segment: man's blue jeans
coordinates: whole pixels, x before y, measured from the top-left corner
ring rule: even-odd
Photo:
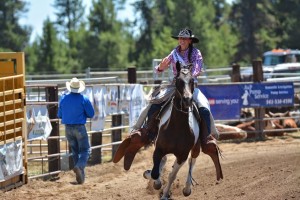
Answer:
[[[86,129],[85,125],[65,125],[66,131],[66,136],[68,141],[71,148],[74,165],[74,167],[78,167],[83,170],[86,167],[87,163],[90,153],[90,147],[89,140]]]

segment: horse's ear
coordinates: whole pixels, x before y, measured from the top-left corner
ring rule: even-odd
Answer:
[[[179,61],[177,61],[176,64],[177,75],[179,75],[181,69],[181,65]]]

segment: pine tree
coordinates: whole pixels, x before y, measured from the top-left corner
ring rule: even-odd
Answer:
[[[28,11],[27,8],[28,4],[24,1],[8,0],[0,0],[0,51],[23,51],[28,44],[30,39],[31,27],[27,26],[22,26],[19,24],[19,20],[22,16],[24,14]]]

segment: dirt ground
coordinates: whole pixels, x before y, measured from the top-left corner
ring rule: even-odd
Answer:
[[[197,183],[192,188],[192,194],[188,197],[183,196],[182,191],[187,175],[187,165],[186,163],[180,171],[172,187],[172,199],[176,199],[235,200],[279,200],[300,199],[300,131],[296,134],[282,137],[273,137],[261,142],[246,141],[240,142],[220,142],[220,147],[223,151],[224,159],[220,160],[223,169],[224,179],[221,183],[216,184],[216,176],[212,161],[207,155],[201,153],[197,161],[193,175]],[[72,171],[65,172],[60,174],[57,180],[32,180],[27,184],[16,189],[6,192],[0,192],[1,199],[53,199],[57,200],[74,199],[93,199],[97,200],[114,199],[141,199],[146,200],[159,199],[160,190],[154,190],[151,183],[142,176],[144,170],[151,169],[152,163],[152,157],[153,147],[139,152],[130,170],[126,171],[122,168],[123,160],[116,164],[110,163],[87,167],[86,172],[87,176],[86,181],[83,185],[77,185],[75,181],[75,177]],[[168,158],[168,162],[162,179],[167,182],[167,175],[170,171],[174,158],[171,154]]]

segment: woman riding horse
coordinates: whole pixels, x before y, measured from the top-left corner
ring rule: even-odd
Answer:
[[[152,127],[149,122],[152,118],[154,113],[161,109],[162,106],[172,98],[175,92],[174,81],[169,85],[161,85],[153,92],[151,96],[150,104],[143,109],[136,123],[133,127],[133,130],[129,139],[123,142],[115,155],[114,162],[118,162],[125,154],[125,163],[127,158],[130,160],[126,167],[124,167],[129,169],[136,152],[143,146],[149,145],[155,138],[157,133],[156,129]],[[193,35],[191,29],[186,28],[181,30],[177,36],[172,36],[172,38],[177,39],[179,44],[167,57],[165,57],[159,65],[155,67],[157,73],[161,73],[171,65],[175,77],[177,73],[176,66],[176,62],[179,61],[182,65],[191,64],[193,65],[192,72],[195,84],[197,84],[197,76],[199,76],[202,71],[203,59],[200,51],[192,45],[199,42],[199,39]],[[216,149],[216,142],[215,138],[218,138],[219,134],[215,126],[214,120],[210,110],[210,106],[207,99],[199,89],[195,87],[193,95],[193,100],[196,104],[201,118],[205,121],[207,127],[208,133],[202,143],[205,144],[202,148],[203,152],[207,149]],[[128,150],[126,159],[126,149],[130,149]]]

